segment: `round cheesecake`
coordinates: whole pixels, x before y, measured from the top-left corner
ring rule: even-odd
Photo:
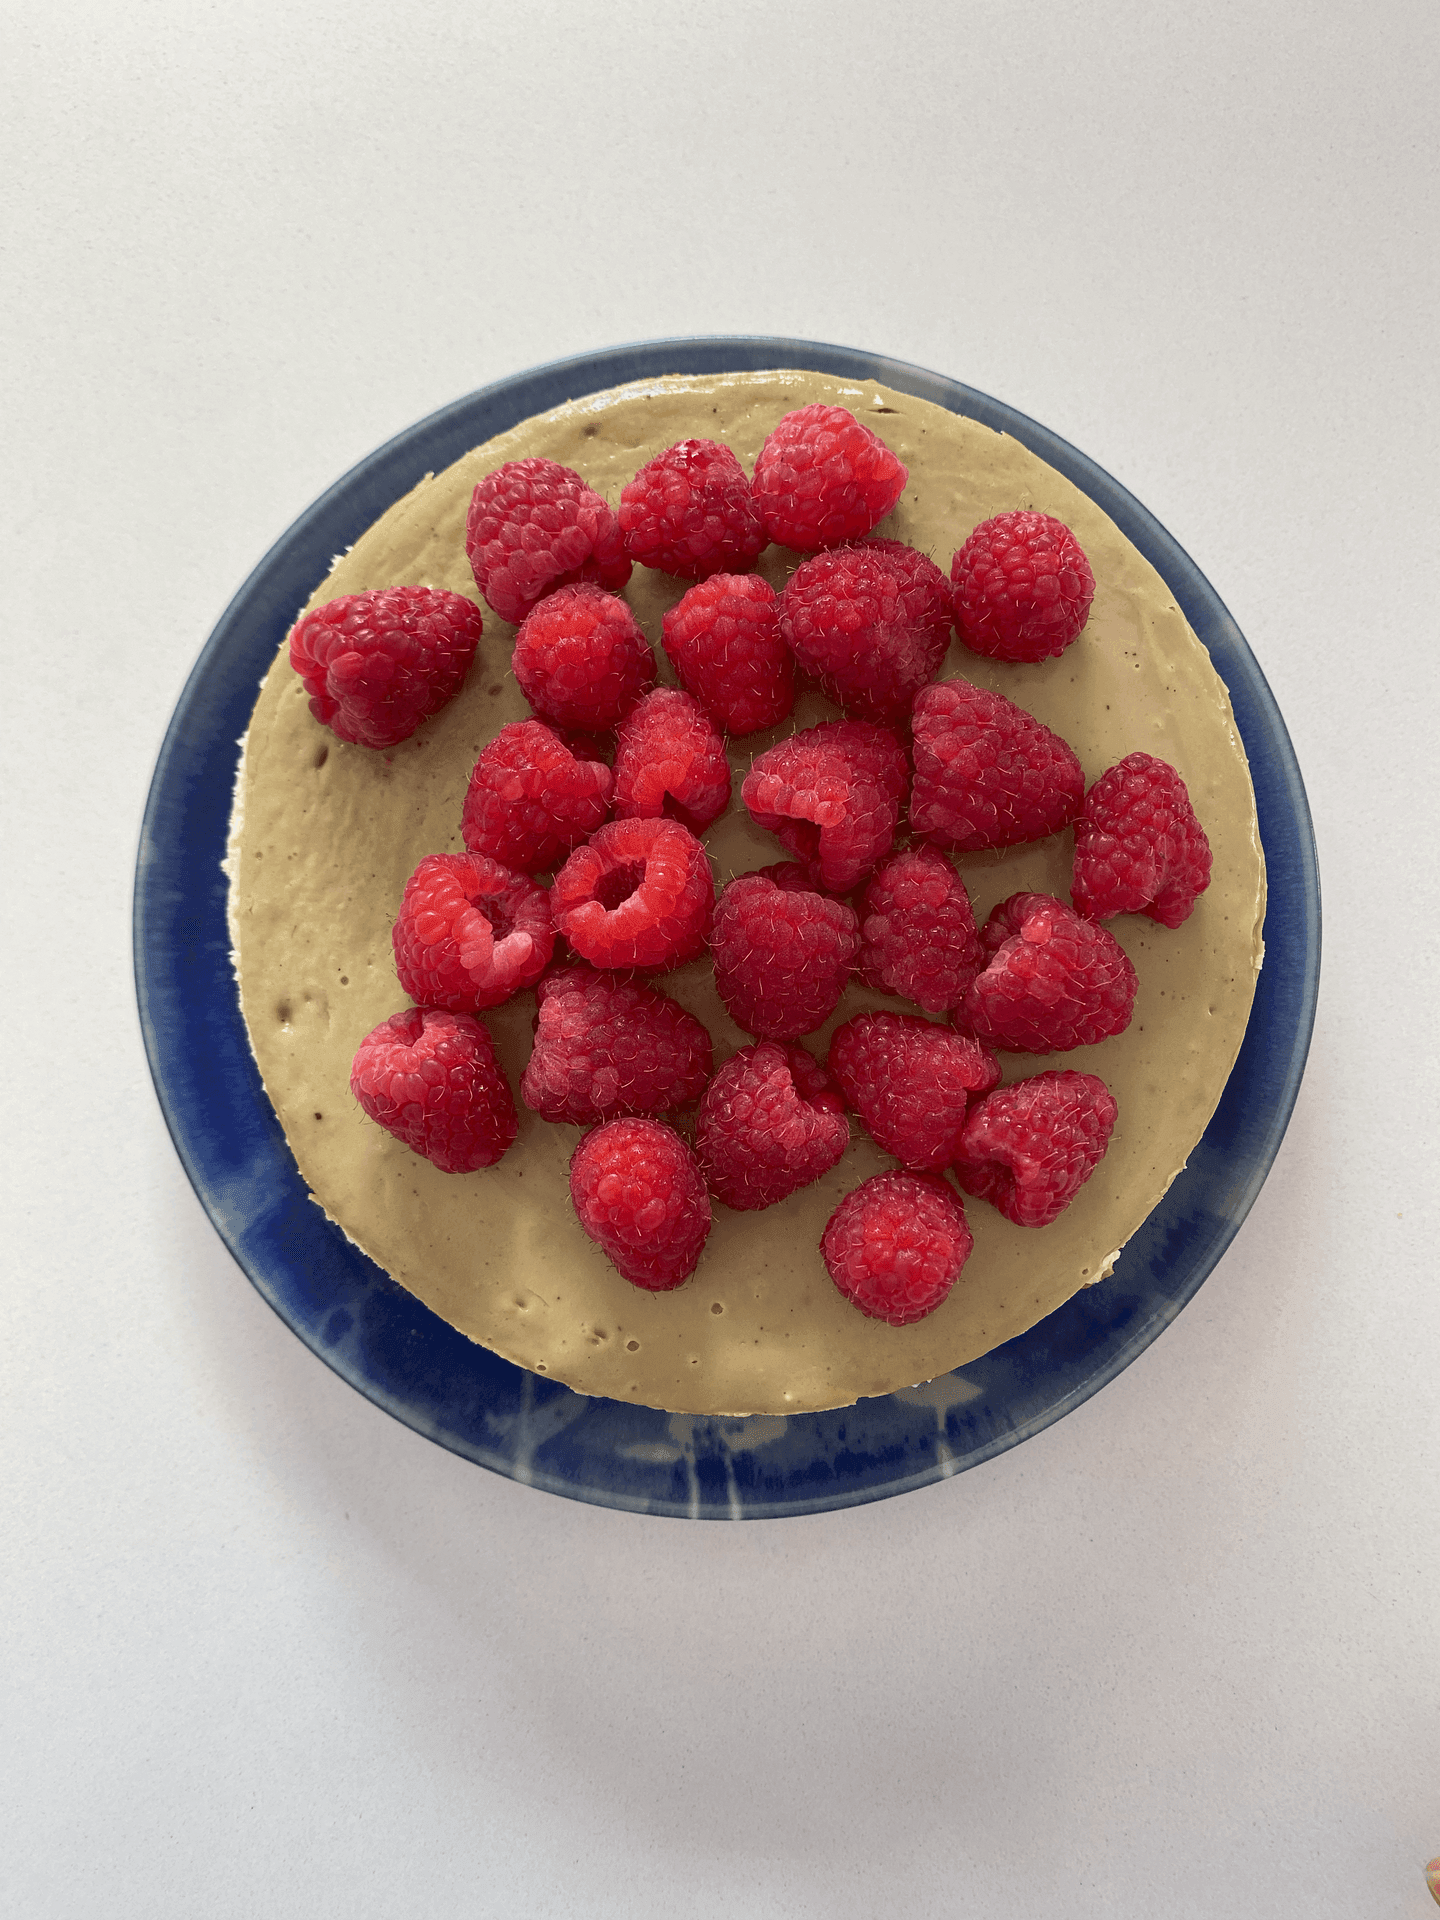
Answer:
[[[334,1222],[398,1281],[464,1334],[518,1364],[584,1392],[694,1414],[782,1414],[835,1407],[932,1380],[1021,1333],[1084,1286],[1097,1283],[1182,1168],[1219,1100],[1245,1031],[1261,956],[1265,885],[1253,790],[1225,688],[1159,575],[1088,497],[1011,438],[908,395],[797,370],[649,380],[590,396],[525,422],[416,486],[336,562],[309,605],[371,588],[413,583],[465,593],[484,607],[484,639],[461,694],[388,752],[342,743],[316,720],[283,648],[263,684],[244,744],[228,858],[232,939],[244,1018],[263,1079],[307,1187]],[[507,461],[539,455],[573,468],[612,504],[640,466],[683,437],[726,442],[748,470],[781,415],[816,400],[848,408],[873,428],[910,469],[905,495],[876,532],[924,550],[942,566],[981,520],[1030,507],[1064,520],[1087,553],[1097,584],[1086,630],[1060,658],[1029,666],[982,659],[954,643],[940,672],[1003,692],[1071,743],[1089,781],[1133,751],[1151,753],[1180,771],[1214,851],[1212,884],[1177,931],[1132,914],[1108,922],[1139,974],[1134,1016],[1123,1035],[1059,1056],[1002,1055],[1005,1082],[1058,1066],[1100,1075],[1120,1110],[1107,1155],[1064,1213],[1044,1229],[1016,1227],[979,1199],[965,1203],[975,1247],[951,1295],[929,1318],[899,1329],[861,1315],[840,1296],[820,1260],[819,1237],[841,1197],[893,1163],[854,1122],[850,1149],[826,1177],[764,1212],[734,1213],[721,1204],[695,1276],[671,1293],[633,1288],[583,1233],[569,1203],[568,1167],[582,1129],[548,1123],[521,1106],[517,1141],[497,1166],[463,1176],[441,1172],[365,1118],[348,1087],[358,1042],[408,1002],[396,979],[390,933],[406,880],[424,855],[461,851],[461,805],[478,752],[507,723],[532,716],[509,666],[515,631],[480,601],[465,553],[465,515],[477,479]],[[718,883],[786,856],[738,805],[739,784],[755,756],[794,730],[838,715],[819,693],[805,692],[782,727],[729,744],[737,800],[704,837]],[[1034,845],[957,858],[980,925],[996,903],[1022,889],[1069,897],[1073,840],[1069,831]],[[710,1028],[717,1065],[751,1041],[719,1002],[708,961],[692,962],[657,982]],[[664,684],[674,681],[659,643],[662,617],[687,584],[637,566],[624,594],[653,645]],[[527,991],[484,1017],[514,1089],[529,1057],[536,1000]],[[916,1009],[852,983],[831,1020],[803,1042],[822,1060],[835,1027],[864,1008]],[[772,545],[756,568],[779,589],[802,556]]]

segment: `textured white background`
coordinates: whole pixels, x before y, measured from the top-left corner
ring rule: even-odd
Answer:
[[[57,2],[10,12],[3,88],[5,939],[6,1230],[0,1910],[22,1916],[669,1916],[1211,1916],[1421,1920],[1423,1860],[1440,1850],[1440,1293],[1435,1276],[1436,234],[1437,35],[1430,5],[1062,5],[634,4]],[[376,1411],[299,1346],[233,1266],[184,1181],[148,1083],[132,1001],[127,918],[139,813],[167,716],[211,624],[271,539],[343,469],[412,419],[515,368],[636,337],[734,330],[864,344],[956,376],[1056,428],[1132,488],[1197,558],[1248,634],[1290,725],[1315,809],[1328,925],[1311,1067],[1281,1156],[1239,1240],[1172,1331],[1096,1400],[1020,1449],[945,1486],[834,1516],[728,1528],[636,1519],[529,1492],[449,1456]]]

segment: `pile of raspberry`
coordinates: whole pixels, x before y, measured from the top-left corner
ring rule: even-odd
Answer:
[[[633,1285],[668,1291],[695,1272],[718,1203],[739,1211],[768,1208],[832,1170],[848,1148],[852,1115],[897,1164],[845,1194],[822,1235],[821,1254],[839,1291],[869,1317],[902,1326],[937,1309],[972,1251],[962,1191],[1025,1227],[1044,1227],[1069,1205],[1104,1157],[1118,1110],[1101,1077],[1062,1068],[1002,1083],[1001,1054],[1057,1055],[1125,1031],[1137,975],[1103,919],[1136,911],[1178,927],[1209,880],[1209,847],[1177,772],[1135,752],[1088,787],[1071,745],[1016,703],[962,679],[937,680],[954,632],[976,654],[1026,664],[1057,656],[1083,632],[1095,582],[1073,533],[1043,513],[1005,512],[969,533],[946,575],[923,553],[873,532],[901,499],[909,474],[897,455],[846,409],[815,404],[781,418],[748,475],[725,444],[682,440],[635,474],[614,510],[574,472],[544,458],[508,463],[478,483],[468,515],[466,549],[480,593],[515,630],[512,667],[535,717],[503,727],[478,757],[459,811],[465,853],[427,856],[408,881],[393,932],[397,978],[414,1003],[364,1039],[355,1057],[351,1089],[368,1115],[445,1171],[492,1166],[516,1138],[516,1103],[481,1015],[528,988],[538,1007],[519,1098],[545,1121],[587,1129],[571,1161],[571,1196],[581,1226]],[[406,586],[329,602],[298,622],[290,647],[317,718],[356,746],[392,746],[457,691],[481,634],[480,610],[466,597]],[[841,717],[785,735],[753,758],[737,799],[784,856],[717,889],[701,835],[734,804],[727,741],[781,726],[807,684],[831,699]],[[980,927],[952,855],[1020,846],[1070,828],[1076,839],[1071,901],[1025,891],[1003,900]],[[667,971],[708,954],[721,1002],[753,1042],[719,1063],[707,1028],[663,989]],[[679,686],[661,686],[655,651],[621,594],[635,563],[693,582],[664,618],[660,642]],[[862,1012],[837,1027],[823,1061],[801,1042],[830,1020],[852,978],[915,1009]],[[778,595],[754,565],[772,541],[803,555]]]

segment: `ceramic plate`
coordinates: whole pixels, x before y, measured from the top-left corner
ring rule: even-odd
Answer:
[[[1295,1101],[1314,1017],[1320,945],[1318,874],[1308,804],[1285,726],[1258,665],[1218,596],[1180,547],[1131,495],[1074,448],[1011,408],[944,377],[863,351],[789,339],[736,337],[642,343],[548,365],[485,388],[406,430],[347,474],[291,527],[251,575],[211,635],[177,705],[158,760],[143,824],[136,880],[134,946],[140,1014],[155,1085],[181,1160],[219,1233],[257,1289],[308,1347],[363,1394],[409,1426],[481,1465],[547,1491],[627,1510],[699,1518],[762,1518],[821,1511],[903,1493],[984,1461],[1061,1418],[1135,1360],[1191,1299],[1239,1228],[1272,1163]],[[1252,771],[1268,872],[1266,957],[1245,1039],[1221,1102],[1187,1168],[1124,1251],[1113,1273],[1017,1339],[930,1385],[827,1413],[741,1419],[676,1416],[574,1393],[477,1348],[387,1277],[309,1201],[250,1054],[230,964],[223,857],[239,748],[261,680],[296,613],[338,554],[422,477],[534,413],[637,378],[788,366],[884,383],[1010,434],[1070,479],[1106,511],[1163,576],[1228,686]]]

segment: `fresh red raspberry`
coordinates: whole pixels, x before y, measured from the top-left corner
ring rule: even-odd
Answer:
[[[729,446],[709,440],[689,439],[677,443],[643,467],[623,489],[617,514],[624,547],[632,561],[681,578],[699,580],[722,571],[743,571],[751,567],[769,541],[745,471]]]
[[[816,1029],[833,1013],[852,971],[860,943],[857,917],[849,906],[810,889],[804,869],[790,862],[740,875],[722,889],[716,908],[711,944],[717,992],[731,1015],[745,1030],[767,1039],[788,1040]]]
[[[614,770],[614,813],[618,819],[675,817],[697,835],[723,814],[730,802],[731,776],[723,739],[699,702],[689,693],[674,689],[657,689],[646,695],[618,727]]]
[[[667,968],[698,956],[705,951],[714,904],[713,876],[703,846],[683,825],[667,819],[613,821],[600,828],[587,845],[575,849],[554,879],[550,897],[553,924],[579,956],[604,969]]]
[[[940,1177],[901,1171],[874,1175],[845,1197],[830,1218],[820,1243],[825,1264],[838,1289],[860,1312],[896,1327],[910,1324],[933,1312],[950,1293],[974,1245],[960,1197]]]
[[[993,1088],[999,1077],[999,1062],[975,1040],[917,1016],[872,1011],[855,1017],[836,1029],[826,1062],[852,1109],[857,1112],[878,1144],[912,1169],[935,1170],[947,1166],[954,1157],[965,1122],[968,1098]]]
[[[939,845],[965,852],[1005,847],[1043,838],[1070,824],[1080,812],[1084,794],[1084,774],[1077,756],[1064,740],[1010,700],[960,679],[928,686],[917,696],[912,713],[915,771],[909,818],[916,834]]]
[[[517,625],[537,602],[556,589],[581,580],[617,591],[630,579],[631,561],[624,551],[617,518],[607,504],[572,470],[547,459],[531,458],[507,463],[482,479],[474,490],[467,517],[466,550],[479,589],[501,619]]]
[[[1113,936],[1051,895],[1021,892],[1009,897],[993,910],[981,935],[990,962],[971,985],[957,1019],[963,1018],[982,1043],[1008,1050],[1043,1054],[1093,1044],[1124,1031],[1130,1022],[1137,985],[1136,969]]]
[[[713,1068],[711,1037],[702,1023],[670,997],[649,986],[598,972],[581,964],[553,969],[536,987],[539,1006],[533,1050],[519,1088],[525,1104],[549,1121],[584,1125],[623,1116],[654,1116],[699,1101]]]
[[[924,844],[891,856],[878,867],[866,887],[861,914],[862,945],[857,969],[871,987],[914,1000],[928,1013],[940,1013],[959,1005],[984,960],[968,892],[946,855]]]
[[[602,731],[614,727],[657,681],[654,655],[630,607],[623,601],[595,586],[580,583],[553,591],[524,618],[516,637],[511,663],[522,690],[539,716],[560,726]]]
[[[766,440],[756,461],[753,489],[769,538],[787,547],[808,552],[865,537],[890,511],[901,497],[909,470],[870,429],[845,409],[814,402],[784,416]]]
[[[290,660],[308,692],[311,713],[343,741],[381,750],[396,745],[459,692],[482,634],[482,615],[474,602],[459,594],[417,586],[401,586],[341,596],[301,616],[290,633]]]
[[[618,1118],[586,1135],[571,1160],[570,1193],[581,1226],[631,1284],[652,1291],[667,1291],[680,1285],[693,1273],[713,1222],[709,1198],[695,1155],[672,1129],[650,1118]]]
[[[711,1192],[726,1205],[741,1212],[766,1208],[818,1179],[839,1161],[848,1146],[850,1130],[841,1099],[829,1078],[803,1047],[762,1042],[740,1051],[717,1072],[703,1096],[696,1123],[697,1152]]]
[[[1196,816],[1183,779],[1168,763],[1137,751],[1103,774],[1089,790],[1075,830],[1074,874],[1071,892],[1076,909],[1089,918],[1102,919],[1119,913],[1140,912],[1167,927],[1178,928],[1189,916],[1197,898],[1209,886],[1212,856],[1208,840]]]
[[[366,1115],[444,1172],[469,1172],[495,1164],[515,1140],[518,1120],[509,1086],[496,1059],[491,1035],[472,1014],[410,1007],[373,1029],[357,1050],[351,1072],[351,1089]]]
[[[757,825],[775,833],[784,847],[806,866],[813,883],[831,892],[843,893],[854,887],[892,846],[908,772],[903,748],[889,729],[867,722],[846,721],[822,724],[797,733],[757,756],[742,785],[742,799]]]
[[[590,835],[607,817],[614,783],[610,767],[579,756],[544,723],[534,720],[510,723],[480,752],[464,801],[461,829],[467,850],[492,858],[516,872],[533,873],[551,870],[577,844]]]
[[[472,1013],[497,1006],[538,979],[550,961],[554,940],[546,891],[537,883],[482,855],[434,855],[423,859],[407,882],[391,935],[400,985],[419,1005]]]
[[[1095,588],[1093,573],[1078,540],[1061,521],[1032,509],[1005,513],[978,525],[953,558],[951,571],[956,626],[963,644],[978,655],[1030,664],[1061,654],[1081,632],[1087,620]]]
[[[949,644],[953,610],[949,586],[939,568],[922,553],[897,541],[875,539],[814,555],[796,568],[780,599],[780,631],[797,662],[848,715],[858,719],[897,722],[907,719],[916,694],[939,670]]]
[[[662,644],[679,678],[727,734],[740,737],[780,723],[793,709],[795,690],[793,660],[780,635],[776,591],[759,575],[718,574],[690,589],[662,618]]]
[[[955,1177],[966,1192],[990,1202],[1007,1218],[1019,1226],[1042,1227],[1054,1220],[1065,1208],[1105,1154],[1117,1114],[1117,1104],[1102,1079],[1074,1071],[1049,1071],[991,1092],[972,1107],[954,1166]]]

